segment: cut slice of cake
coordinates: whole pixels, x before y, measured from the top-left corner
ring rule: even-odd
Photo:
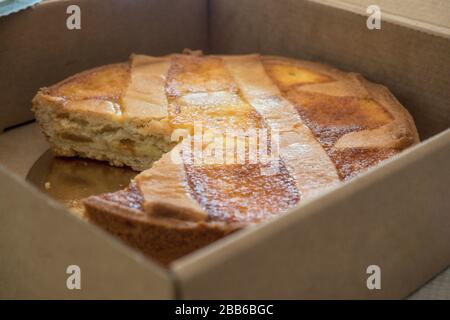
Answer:
[[[139,171],[149,168],[151,163],[172,148],[177,141],[171,141],[172,128],[168,120],[167,101],[165,94],[165,77],[170,61],[169,57],[157,58],[133,55],[128,63],[110,65],[83,72],[48,88],[42,88],[33,100],[33,111],[55,154],[61,156],[77,156],[106,161],[115,166],[127,165]]]

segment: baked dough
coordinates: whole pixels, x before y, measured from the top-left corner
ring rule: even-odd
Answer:
[[[418,134],[411,116],[385,87],[368,82],[358,74],[342,72],[323,64],[278,57],[253,55],[233,56],[206,56],[195,52],[158,57],[132,55],[129,62],[101,67],[77,75],[51,87],[41,89],[33,100],[33,110],[55,153],[62,156],[78,156],[108,161],[113,165],[127,165],[140,172],[126,190],[90,197],[84,201],[88,219],[120,237],[162,263],[166,264],[230,233],[252,224],[267,220],[385,160],[419,141]],[[257,148],[252,150],[251,141],[257,142]],[[201,123],[200,135],[195,131]],[[261,141],[268,142],[261,148]],[[233,133],[231,142],[228,132]],[[256,158],[251,157],[256,149]]]

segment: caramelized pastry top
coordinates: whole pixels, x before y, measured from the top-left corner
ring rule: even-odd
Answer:
[[[127,63],[120,63],[97,68],[89,71],[78,74],[63,81],[49,88],[47,91],[51,96],[64,98],[68,100],[73,100],[96,99],[107,100],[117,102],[121,96],[129,80],[130,72],[129,67]]]
[[[186,169],[188,182],[192,195],[209,214],[209,220],[218,221],[247,222],[248,223],[261,221],[275,214],[282,212],[296,204],[300,198],[294,179],[289,173],[282,161],[280,163],[256,164],[211,165],[198,167],[187,164]]]
[[[172,61],[167,77],[166,92],[169,104],[169,114],[172,125],[178,128],[192,129],[195,123],[200,123],[206,128],[222,132],[226,129],[236,129],[247,130],[253,128],[260,128],[264,126],[263,120],[256,110],[241,97],[237,86],[220,57],[175,56]]]
[[[320,64],[276,57],[262,57],[258,55],[232,56],[172,55],[163,57],[132,56],[130,64],[111,65],[78,75],[48,89],[47,94],[75,101],[79,100],[100,99],[120,105],[122,121],[141,117],[144,122],[163,121],[173,131],[184,130],[184,148],[177,147],[147,170],[138,175],[128,190],[102,196],[103,199],[136,209],[150,216],[163,216],[185,220],[213,222],[235,222],[250,223],[260,221],[285,211],[304,199],[308,198],[379,163],[418,141],[417,133],[411,117],[386,88],[368,82],[358,75],[345,73]],[[234,133],[230,140],[229,131]],[[252,158],[252,152],[258,155]]]

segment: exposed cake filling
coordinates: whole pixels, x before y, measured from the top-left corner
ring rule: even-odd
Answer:
[[[171,128],[167,119],[167,102],[164,89],[165,77],[170,59],[135,56],[129,64],[116,64],[95,69],[72,77],[42,92],[51,97],[50,109],[54,105],[61,105],[52,112],[42,108],[37,109],[36,114],[56,154],[67,156],[77,156],[108,161],[112,165],[118,166],[127,165],[138,171],[149,168],[153,162],[169,151],[178,142],[171,140]]]

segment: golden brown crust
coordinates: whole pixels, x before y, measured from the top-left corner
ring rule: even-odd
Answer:
[[[118,63],[99,67],[82,72],[68,78],[50,87],[40,89],[43,93],[53,97],[58,97],[70,100],[97,99],[118,101],[129,80],[130,72],[130,68],[129,63]]]
[[[295,106],[302,119],[311,130],[328,155],[335,165],[341,179],[345,180],[375,165],[408,147],[419,142],[419,138],[411,116],[399,103],[385,87],[371,83],[358,74],[354,73],[345,73],[328,66],[321,64],[305,61],[274,57],[264,57],[263,62],[267,72],[281,90],[283,96]],[[303,77],[293,79],[289,74],[297,72],[296,68],[302,71]]]
[[[109,232],[118,236],[126,243],[140,250],[163,265],[167,265],[173,261],[229,234],[242,228],[243,224],[231,224],[212,222],[193,222],[176,219],[164,218],[164,212],[160,212],[163,217],[149,217],[141,208],[139,202],[140,195],[136,189],[132,188],[119,193],[89,197],[83,201],[86,209],[85,216],[88,220],[96,224]],[[161,211],[165,209],[162,206]]]
[[[419,136],[412,117],[409,113],[398,101],[392,94],[388,88],[382,85],[370,82],[361,75],[356,73],[346,73],[326,64],[283,57],[271,56],[264,56],[262,61],[269,62],[282,62],[299,66],[326,76],[332,79],[325,81],[320,81],[317,83],[311,83],[303,85],[301,90],[306,92],[327,94],[332,96],[353,97],[358,97],[360,98],[369,97],[381,104],[394,118],[395,122],[389,124],[385,127],[380,129],[382,137],[377,141],[369,138],[377,135],[370,131],[362,131],[367,133],[362,140],[366,140],[364,145],[371,147],[381,146],[401,149],[420,142]],[[363,145],[360,141],[353,140],[354,134],[350,134],[344,141],[338,141],[335,147],[338,148],[353,144]]]
[[[301,199],[308,198],[317,192],[351,177],[398,153],[405,148],[420,141],[411,116],[385,87],[369,82],[358,74],[343,72],[323,64],[280,57],[252,55],[242,56],[202,56],[198,52],[195,55],[172,55],[161,58],[132,56],[131,70],[135,70],[134,77],[127,64],[108,66],[79,74],[48,89],[41,90],[34,100],[36,113],[45,105],[50,106],[55,113],[63,112],[86,114],[111,120],[127,110],[123,97],[139,98],[149,105],[158,100],[158,121],[165,117],[166,133],[175,128],[192,129],[194,121],[206,121],[208,128],[248,127],[281,129],[280,168],[265,178],[256,173],[261,172],[261,166],[238,165],[222,167],[194,166],[186,162],[179,165],[167,162],[167,157],[155,164],[155,168],[140,174],[128,190],[88,198],[85,202],[87,218],[165,264],[247,225],[266,219],[295,205]],[[89,90],[96,77],[100,79],[109,72],[118,75],[117,79],[101,80],[95,92]],[[138,120],[140,106],[130,104],[136,111],[133,116]],[[109,105],[104,102],[120,104],[119,110]],[[163,73],[165,98],[159,73]]]

